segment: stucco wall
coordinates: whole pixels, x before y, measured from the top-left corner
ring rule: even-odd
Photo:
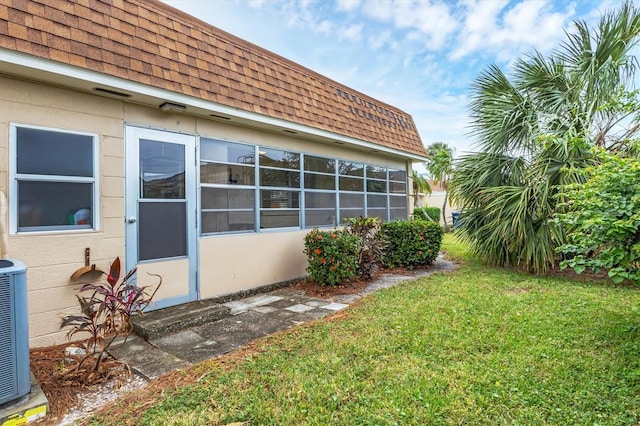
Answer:
[[[286,281],[306,276],[305,270],[307,263],[303,252],[305,231],[300,230],[287,232],[267,232],[252,234],[203,237],[200,241],[200,287],[201,297],[206,299],[211,297],[228,294],[264,285]]]
[[[0,77],[0,172],[0,189],[8,195],[9,209],[13,208],[15,195],[8,192],[9,139],[9,123],[35,125],[60,129],[95,133],[99,135],[99,149],[100,229],[96,231],[85,231],[19,234],[9,236],[8,256],[22,260],[27,267],[30,345],[37,346],[64,342],[66,331],[59,331],[61,315],[78,312],[75,296],[79,285],[70,282],[70,276],[78,268],[84,265],[84,248],[91,247],[91,260],[101,268],[107,268],[114,257],[124,255],[124,164],[123,113],[122,102],[58,88]]]

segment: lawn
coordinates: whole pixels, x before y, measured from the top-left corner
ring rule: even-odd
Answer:
[[[640,290],[630,287],[616,287],[609,283],[529,276],[508,269],[487,267],[468,256],[451,235],[446,235],[443,249],[462,266],[454,272],[438,274],[382,291],[349,308],[341,319],[319,321],[260,341],[257,350],[229,368],[218,359],[197,366],[198,383],[167,390],[151,403],[122,405],[92,420],[92,424],[225,424],[245,421],[252,425],[309,425],[550,424],[637,424],[640,420]]]

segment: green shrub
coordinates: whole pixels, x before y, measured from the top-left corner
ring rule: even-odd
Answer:
[[[441,209],[438,207],[415,207],[414,210],[414,219],[424,219],[428,220],[424,213],[435,222],[439,222],[441,215]]]
[[[585,170],[586,182],[565,186],[558,197],[561,201],[560,207],[565,208],[566,213],[556,215],[555,222],[563,227],[566,233],[566,243],[558,247],[557,251],[568,257],[560,263],[561,268],[571,267],[578,275],[588,268],[596,272],[602,269],[608,270],[608,275],[616,284],[628,279],[640,286],[640,193],[638,189],[640,185],[640,161],[636,158],[623,158],[600,151],[601,164]]]
[[[345,231],[358,237],[358,246],[357,255],[358,273],[360,277],[365,280],[370,280],[377,271],[384,252],[384,241],[381,229],[381,223],[379,219],[374,217],[365,218],[361,216],[357,218],[350,218],[345,221]]]
[[[408,221],[395,221],[384,223],[382,227],[383,234],[386,242],[386,249],[383,258],[383,263],[387,268],[402,267],[409,269],[433,263],[439,252],[443,237],[444,231],[442,227],[437,223],[424,220],[410,220]]]
[[[304,253],[307,255],[308,263],[307,271],[311,279],[322,285],[328,285],[333,286],[347,281],[356,277],[358,270],[357,257],[358,259],[358,237],[343,231],[336,230],[330,231],[322,231],[314,229],[305,236],[305,246]]]

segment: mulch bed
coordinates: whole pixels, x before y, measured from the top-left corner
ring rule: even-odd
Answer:
[[[360,292],[366,288],[370,281],[360,280],[354,280],[346,284],[331,286],[322,286],[311,280],[301,280],[301,281],[294,283],[291,288],[302,291],[304,291],[307,296],[325,299],[330,299],[334,297],[342,295],[355,294]]]
[[[115,381],[115,385],[126,380],[131,374],[127,366],[112,358],[104,358],[98,370],[94,372],[95,359],[91,357],[81,363],[84,356],[65,355],[65,350],[68,346],[81,347],[83,342],[73,342],[50,347],[36,348],[30,350],[30,363],[31,371],[48,399],[50,411],[48,417],[60,418],[76,405],[78,396],[94,391],[98,387],[108,382]]]
[[[383,274],[405,275],[409,277],[415,275],[417,271],[432,268],[428,266],[424,268],[412,270],[403,268],[385,269],[377,272],[372,276],[371,280],[355,279],[345,284],[332,286],[323,286],[309,279],[302,280],[296,283],[292,284],[291,288],[305,292],[307,296],[327,299],[331,299],[338,296],[356,294],[361,292],[373,281]]]

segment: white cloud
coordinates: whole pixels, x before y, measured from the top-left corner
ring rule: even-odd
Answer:
[[[496,1],[485,1],[473,0],[464,3],[466,15],[463,26],[458,37],[458,47],[449,55],[453,59],[458,59],[484,47],[486,43],[486,35],[493,33],[496,29],[498,16],[504,7],[508,4],[508,0]]]
[[[422,70],[423,81],[428,82],[430,87],[437,87],[439,91],[442,91],[451,85],[451,74],[447,67],[442,67],[441,65],[433,55],[425,58],[424,62],[425,64]]]
[[[402,67],[403,69],[407,69],[411,67],[415,59],[415,55],[414,54],[409,52],[410,53],[405,54],[405,55],[402,62]]]
[[[276,5],[280,9],[279,13],[282,17],[287,19],[287,26],[294,28],[302,28],[322,33],[326,26],[323,22],[326,19],[320,19],[315,12],[313,8],[314,4],[313,0],[296,0],[292,1],[270,2],[271,6]]]
[[[338,37],[341,39],[345,39],[353,41],[357,41],[362,39],[362,34],[363,24],[353,24],[346,27],[343,27],[338,30]]]
[[[361,10],[366,17],[384,24],[390,22],[395,29],[406,30],[411,34],[410,39],[422,41],[429,49],[436,50],[443,47],[448,37],[455,31],[458,26],[456,19],[452,16],[449,3],[437,1],[401,0],[403,1],[382,0],[363,2]]]
[[[383,0],[381,1],[368,1],[363,5],[362,10],[363,13],[370,18],[377,20],[381,22],[389,22],[392,20],[393,12],[393,3],[388,0]]]
[[[265,4],[265,0],[249,0],[248,3],[250,7],[259,9],[263,7]]]
[[[342,11],[351,11],[355,10],[359,8],[361,4],[361,0],[337,0],[336,2],[337,10]]]
[[[334,26],[331,21],[325,19],[325,20],[320,21],[318,25],[316,26],[316,30],[324,34],[330,34],[333,30]]]
[[[377,33],[373,35],[368,38],[369,45],[374,49],[379,49],[385,46],[385,45],[389,45],[393,44],[392,32],[388,29],[381,32]],[[394,46],[389,46],[392,47]]]
[[[479,0],[464,3],[465,20],[463,29],[458,34],[458,47],[451,52],[450,59],[456,60],[478,52],[496,57],[498,61],[507,62],[520,55],[524,52],[530,52],[534,49],[542,51],[547,51],[558,45],[559,40],[564,37],[564,30],[569,25],[570,19],[575,13],[575,6],[572,2],[564,10],[558,11],[554,10],[555,3],[547,0],[519,2],[507,10],[509,3],[505,1],[487,2]]]
[[[575,7],[571,5],[564,13],[556,12],[551,11],[551,3],[540,1],[538,2],[525,2],[518,4],[506,13],[504,20],[504,28],[498,34],[504,39],[505,43],[515,43],[533,46],[543,51],[547,51],[557,45],[558,40],[564,36],[564,30],[569,22],[569,18],[575,13]]]
[[[443,47],[448,37],[455,31],[458,26],[456,19],[452,16],[448,5],[444,3],[434,2],[403,1],[394,3],[393,14],[393,22],[396,28],[413,30],[418,33],[425,46],[432,50],[437,50]]]

